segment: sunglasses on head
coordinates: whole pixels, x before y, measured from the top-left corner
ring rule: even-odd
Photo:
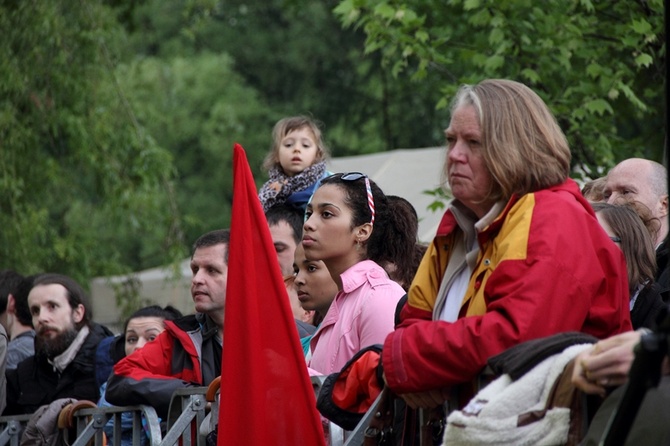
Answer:
[[[370,183],[368,176],[362,173],[358,172],[350,172],[348,173],[340,173],[332,175],[327,178],[339,178],[344,181],[352,182],[364,178],[365,182],[366,191],[368,206],[371,213],[371,217],[370,224],[373,225],[375,218],[375,208],[374,199],[371,188]]]

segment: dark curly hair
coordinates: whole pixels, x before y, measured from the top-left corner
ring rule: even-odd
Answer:
[[[417,240],[417,227],[408,222],[408,213],[406,204],[396,199],[389,199],[374,181],[369,180],[375,206],[375,217],[371,235],[363,244],[366,249],[365,257],[382,266],[392,264],[399,273],[407,283],[411,283],[414,268],[415,248]],[[371,222],[372,214],[368,205],[367,194],[364,177],[353,180],[345,180],[341,178],[347,175],[340,173],[321,180],[321,186],[329,184],[337,186],[345,192],[345,202],[352,212],[351,228]]]

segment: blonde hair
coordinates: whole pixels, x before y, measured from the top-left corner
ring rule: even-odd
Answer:
[[[569,176],[571,155],[567,141],[554,116],[540,97],[524,84],[508,80],[495,79],[483,81],[475,85],[463,85],[459,90],[452,104],[452,114],[457,108],[468,105],[473,106],[478,117],[481,133],[481,153],[494,180],[494,184],[488,198],[493,199],[509,199],[513,194],[521,195],[559,184],[565,181]]]
[[[263,161],[262,168],[267,171],[275,167],[281,168],[279,161],[279,151],[281,142],[284,137],[291,132],[297,130],[304,128],[308,128],[314,136],[317,149],[316,157],[314,163],[322,162],[329,156],[329,150],[323,141],[320,123],[305,116],[299,116],[287,117],[280,120],[275,124],[272,133],[272,146],[270,151]]]

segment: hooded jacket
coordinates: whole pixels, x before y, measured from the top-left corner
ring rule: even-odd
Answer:
[[[453,201],[443,218],[436,236],[426,252],[409,291],[408,302],[401,314],[401,324],[385,340],[382,358],[385,377],[391,389],[400,394],[444,388],[472,381],[485,366],[488,358],[524,341],[567,331],[579,331],[602,338],[631,329],[627,272],[623,255],[599,225],[590,206],[573,180],[569,179],[562,184],[510,199],[496,218],[475,233],[480,252],[472,262],[471,274],[457,320],[450,322],[436,320],[441,314],[435,309],[441,283],[450,262],[456,242],[466,234],[458,224]]]
[[[171,399],[175,390],[191,386],[207,386],[215,377],[220,376],[221,348],[216,349],[218,327],[205,313],[183,317],[174,321],[165,321],[166,329],[154,340],[117,363],[109,380],[105,396],[109,403],[119,406],[147,404],[155,408],[159,416],[163,418],[167,415]]]

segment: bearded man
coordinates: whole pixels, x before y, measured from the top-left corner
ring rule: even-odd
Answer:
[[[35,331],[35,355],[20,362],[17,368],[7,372],[7,406],[3,415],[31,413],[41,406],[62,398],[83,399],[97,401],[100,393],[95,381],[95,351],[100,340],[112,334],[108,329],[91,321],[91,311],[87,296],[81,286],[69,277],[57,274],[42,274],[35,277],[27,295],[27,301]]]

